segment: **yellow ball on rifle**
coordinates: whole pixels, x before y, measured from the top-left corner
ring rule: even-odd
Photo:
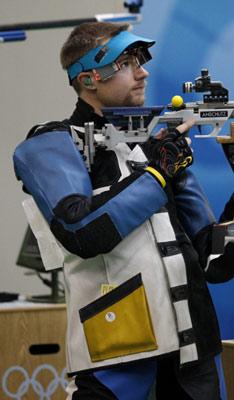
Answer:
[[[182,106],[184,102],[182,97],[178,95],[177,95],[173,96],[173,97],[171,101],[173,107],[178,108]]]

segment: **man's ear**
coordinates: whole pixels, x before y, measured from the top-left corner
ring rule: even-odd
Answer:
[[[95,86],[93,82],[93,76],[92,78],[91,73],[80,73],[77,79],[78,79],[79,83],[84,87],[87,89],[95,89]]]

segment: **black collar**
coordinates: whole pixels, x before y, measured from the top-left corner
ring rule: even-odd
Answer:
[[[83,99],[79,98],[78,99],[75,110],[71,116],[68,120],[69,124],[80,126],[85,126],[83,125],[87,122],[94,122],[95,126],[95,128],[100,129],[104,126],[104,124],[108,123],[107,119],[104,117],[102,117],[95,113],[94,109],[90,104],[86,103]]]

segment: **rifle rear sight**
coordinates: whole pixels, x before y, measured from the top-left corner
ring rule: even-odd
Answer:
[[[193,89],[196,92],[210,92],[207,94],[203,94],[203,99],[204,103],[227,103],[229,99],[229,94],[228,89],[224,88],[222,82],[218,81],[211,81],[211,80],[208,69],[202,69],[201,72],[201,76],[197,77],[194,82],[195,83],[189,82],[184,82],[183,85],[183,93],[192,93]]]

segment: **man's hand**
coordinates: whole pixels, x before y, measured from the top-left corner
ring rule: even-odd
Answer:
[[[234,194],[233,192],[230,198],[226,204],[224,209],[220,217],[220,222],[224,222],[233,220],[234,218]]]
[[[157,133],[155,137],[150,137],[148,141],[141,147],[149,161],[149,166],[145,169],[155,176],[164,189],[167,181],[180,175],[180,173],[193,163],[193,158],[192,151],[190,147],[191,141],[185,134],[195,123],[195,119],[191,119],[180,125],[175,129],[170,131],[163,128]]]
[[[182,134],[183,134],[189,131],[190,128],[196,123],[196,119],[190,119],[188,120],[182,124],[177,127],[176,129]]]
[[[183,131],[181,132],[177,129],[171,132],[164,131],[160,138],[151,139],[149,165],[153,167],[159,171],[163,175],[165,179],[170,179],[176,176],[187,167],[192,164],[193,160],[192,150],[189,145],[190,143],[190,139],[184,137],[183,132],[185,128],[182,123],[179,128]]]
[[[210,261],[209,266],[206,270],[205,274],[206,278],[209,283],[221,283],[226,282],[234,278],[234,265],[233,261],[234,257],[234,242],[229,242],[225,247],[224,253],[218,257]]]

